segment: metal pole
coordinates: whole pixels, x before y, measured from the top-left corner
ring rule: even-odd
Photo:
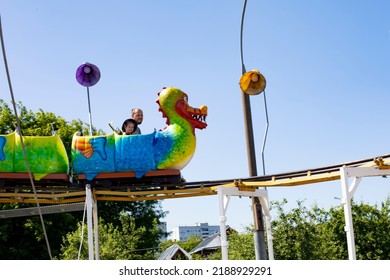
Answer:
[[[257,172],[253,131],[251,112],[250,100],[248,95],[243,92],[242,93],[245,128],[247,152],[249,168],[249,176],[257,176]],[[255,247],[256,259],[264,260],[268,258],[267,257],[265,247],[264,229],[264,225],[261,205],[260,201],[258,197],[252,197],[252,204],[254,219],[254,243]],[[241,55],[242,73],[243,75],[246,71],[243,60],[242,42],[242,38],[244,18],[246,6],[246,0],[244,0],[244,4],[241,21],[241,26],[240,43]]]
[[[87,87],[87,93],[88,101],[89,117],[90,132],[90,136],[92,136],[93,132],[92,131],[92,120],[91,111],[90,100],[89,87]]]
[[[271,219],[269,203],[268,196],[268,192],[266,188],[264,188],[264,194],[261,196],[259,196],[260,199],[263,207],[265,220],[267,236],[268,252],[268,257],[270,260],[274,260],[273,241],[272,231],[271,224]]]

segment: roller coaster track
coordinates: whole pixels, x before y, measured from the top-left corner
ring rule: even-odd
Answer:
[[[93,191],[94,200],[100,201],[121,201],[128,202],[133,201],[166,199],[216,195],[218,187],[236,187],[241,190],[250,191],[266,187],[290,187],[336,180],[340,180],[340,167],[374,167],[378,169],[390,169],[390,154],[385,154],[377,157],[322,167],[270,175],[231,179],[187,182],[181,178],[180,172],[176,170],[156,171],[148,173],[141,179],[136,179],[134,173],[130,172],[118,173],[101,173],[92,181],[87,181],[82,173],[75,180],[66,174],[50,174],[39,181],[36,181],[37,197],[40,204],[58,205],[84,202],[86,198],[85,186],[89,184]],[[28,183],[28,175],[23,173],[0,173],[0,203],[28,203],[35,204],[36,200],[31,188]]]

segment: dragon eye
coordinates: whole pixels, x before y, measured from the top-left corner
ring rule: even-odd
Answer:
[[[183,96],[184,101],[188,103],[188,96],[186,95]]]

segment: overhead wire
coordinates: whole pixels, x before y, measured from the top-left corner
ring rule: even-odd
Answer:
[[[21,144],[29,178],[34,195],[41,223],[43,232],[45,239],[48,252],[50,259],[52,259],[52,256],[49,242],[44,223],[43,217],[34,182],[30,167],[28,160],[26,149],[24,143],[23,136],[21,128],[20,121],[17,111],[17,108],[14,96],[8,65],[5,48],[4,37],[2,28],[1,15],[0,16],[0,38],[4,64],[8,83],[9,88],[11,96],[17,128],[18,134],[20,138]]]

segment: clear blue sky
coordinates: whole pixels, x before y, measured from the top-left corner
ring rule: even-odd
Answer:
[[[193,160],[181,171],[187,181],[213,180],[248,177],[248,170],[241,93],[238,83],[241,73],[239,34],[243,1],[204,0],[190,1],[53,1],[1,0],[0,7],[7,54],[15,96],[29,109],[52,112],[69,120],[80,119],[88,123],[87,90],[76,82],[75,73],[78,66],[87,60],[100,68],[102,76],[98,84],[90,88],[93,125],[110,133],[108,123],[112,121],[117,127],[129,116],[131,107],[142,107],[145,115],[142,131],[146,133],[166,126],[155,102],[159,90],[165,86],[175,86],[189,94],[189,104],[195,107],[207,105],[209,109],[208,126],[204,131],[196,130],[198,143]],[[269,119],[269,128],[265,153],[266,173],[271,174],[317,167],[374,157],[389,153],[390,67],[390,2],[384,0],[362,1],[312,1],[308,0],[286,1],[262,1],[248,0],[243,39],[244,62],[247,70],[258,68],[267,79],[266,91]],[[166,218],[169,229],[179,225],[192,225],[197,222],[219,223],[218,203],[217,196],[162,201],[163,210],[170,211]],[[340,181],[290,188],[269,189],[269,200],[288,200],[288,207],[296,207],[296,200],[306,200],[306,206],[316,203],[324,208],[341,203],[334,197],[341,197]],[[390,193],[390,180],[382,178],[368,178],[363,180],[355,195],[355,200],[373,203],[384,201]],[[254,223],[249,198],[234,198],[230,201],[227,224],[239,229]],[[265,127],[264,105],[262,96],[251,97],[257,156],[258,174],[262,174],[261,149]],[[11,101],[3,65],[0,69],[0,99]]]

